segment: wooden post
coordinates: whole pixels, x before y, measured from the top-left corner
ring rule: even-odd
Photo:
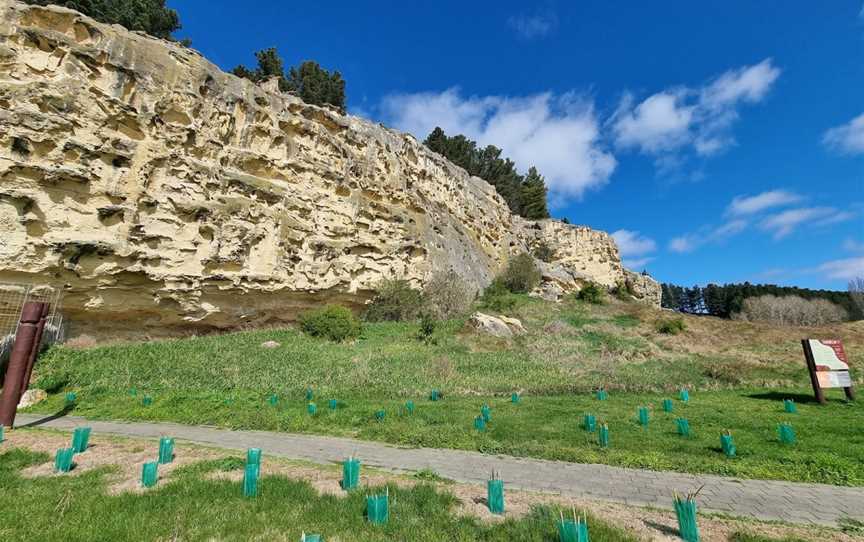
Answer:
[[[38,330],[38,325],[42,317],[44,309],[44,303],[28,302],[23,307],[14,343],[4,381],[3,393],[0,397],[0,424],[6,427],[13,428],[16,412],[22,393],[22,386],[26,387],[27,383],[24,381]]]
[[[815,397],[820,404],[826,404],[827,402],[825,398],[824,393],[818,381],[817,372],[814,357],[808,339],[802,339],[801,341],[805,356]]]

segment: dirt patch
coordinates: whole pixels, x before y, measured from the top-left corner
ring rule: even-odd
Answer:
[[[486,487],[481,485],[435,482],[438,491],[453,493],[458,502],[453,511],[455,515],[473,517],[483,522],[497,522],[508,518],[517,519],[528,514],[533,507],[541,505],[557,505],[567,509],[574,507],[585,510],[613,525],[627,529],[642,539],[666,542],[678,541],[676,516],[670,511],[635,507],[617,503],[568,498],[558,495],[527,491],[506,490],[506,514],[499,516],[489,512],[486,500]],[[77,476],[97,468],[112,467],[108,477],[108,493],[148,491],[139,485],[142,464],[157,459],[158,442],[154,440],[140,440],[92,435],[90,449],[75,456],[75,468],[68,474],[53,473],[53,460],[27,468],[21,474],[26,477],[49,476]],[[855,542],[863,539],[834,530],[704,516],[699,521],[703,541],[709,542],[726,542],[732,533],[739,531],[779,538],[789,537],[822,542]],[[261,476],[281,476],[308,483],[323,495],[345,496],[340,484],[342,470],[337,467],[315,466],[265,456],[261,469]],[[238,456],[237,452],[203,447],[178,441],[175,445],[175,461],[159,467],[160,483],[170,483],[173,471],[180,467],[206,460],[214,460]],[[68,446],[72,435],[42,430],[17,430],[7,433],[7,445],[53,454],[59,448]],[[406,489],[415,486],[420,480],[399,475],[364,469],[360,481],[361,487],[373,487],[391,483]],[[241,482],[243,475],[242,469],[215,471],[206,474],[207,479]]]

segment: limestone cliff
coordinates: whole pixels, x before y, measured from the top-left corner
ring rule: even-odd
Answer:
[[[610,286],[628,281],[638,297],[657,305],[660,291],[655,281],[624,270],[614,241],[605,233],[552,221],[531,222],[512,215],[491,186],[431,152],[411,136],[315,106],[227,74],[189,48],[95,21],[63,8],[36,8],[8,0],[0,2],[0,281],[54,284],[65,289],[64,311],[75,332],[104,334],[114,327],[158,335],[294,319],[298,310],[327,301],[359,306],[372,295],[375,285],[384,277],[403,277],[419,285],[437,269],[454,268],[477,289],[487,284],[511,256],[544,241],[555,250],[556,260],[543,266],[548,296],[577,288],[587,279]]]

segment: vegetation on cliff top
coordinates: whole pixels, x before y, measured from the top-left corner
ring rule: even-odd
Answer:
[[[165,5],[165,0],[25,0],[27,4],[42,6],[57,5],[78,11],[98,21],[109,24],[119,24],[130,30],[145,32],[153,36],[165,39],[172,39],[172,33],[182,28],[178,13]]]

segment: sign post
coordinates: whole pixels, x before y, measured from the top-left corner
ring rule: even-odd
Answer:
[[[827,388],[843,388],[848,401],[854,400],[854,391],[847,358],[841,341],[836,339],[826,340],[802,339],[802,344],[815,396],[820,405],[826,403],[823,390]]]

